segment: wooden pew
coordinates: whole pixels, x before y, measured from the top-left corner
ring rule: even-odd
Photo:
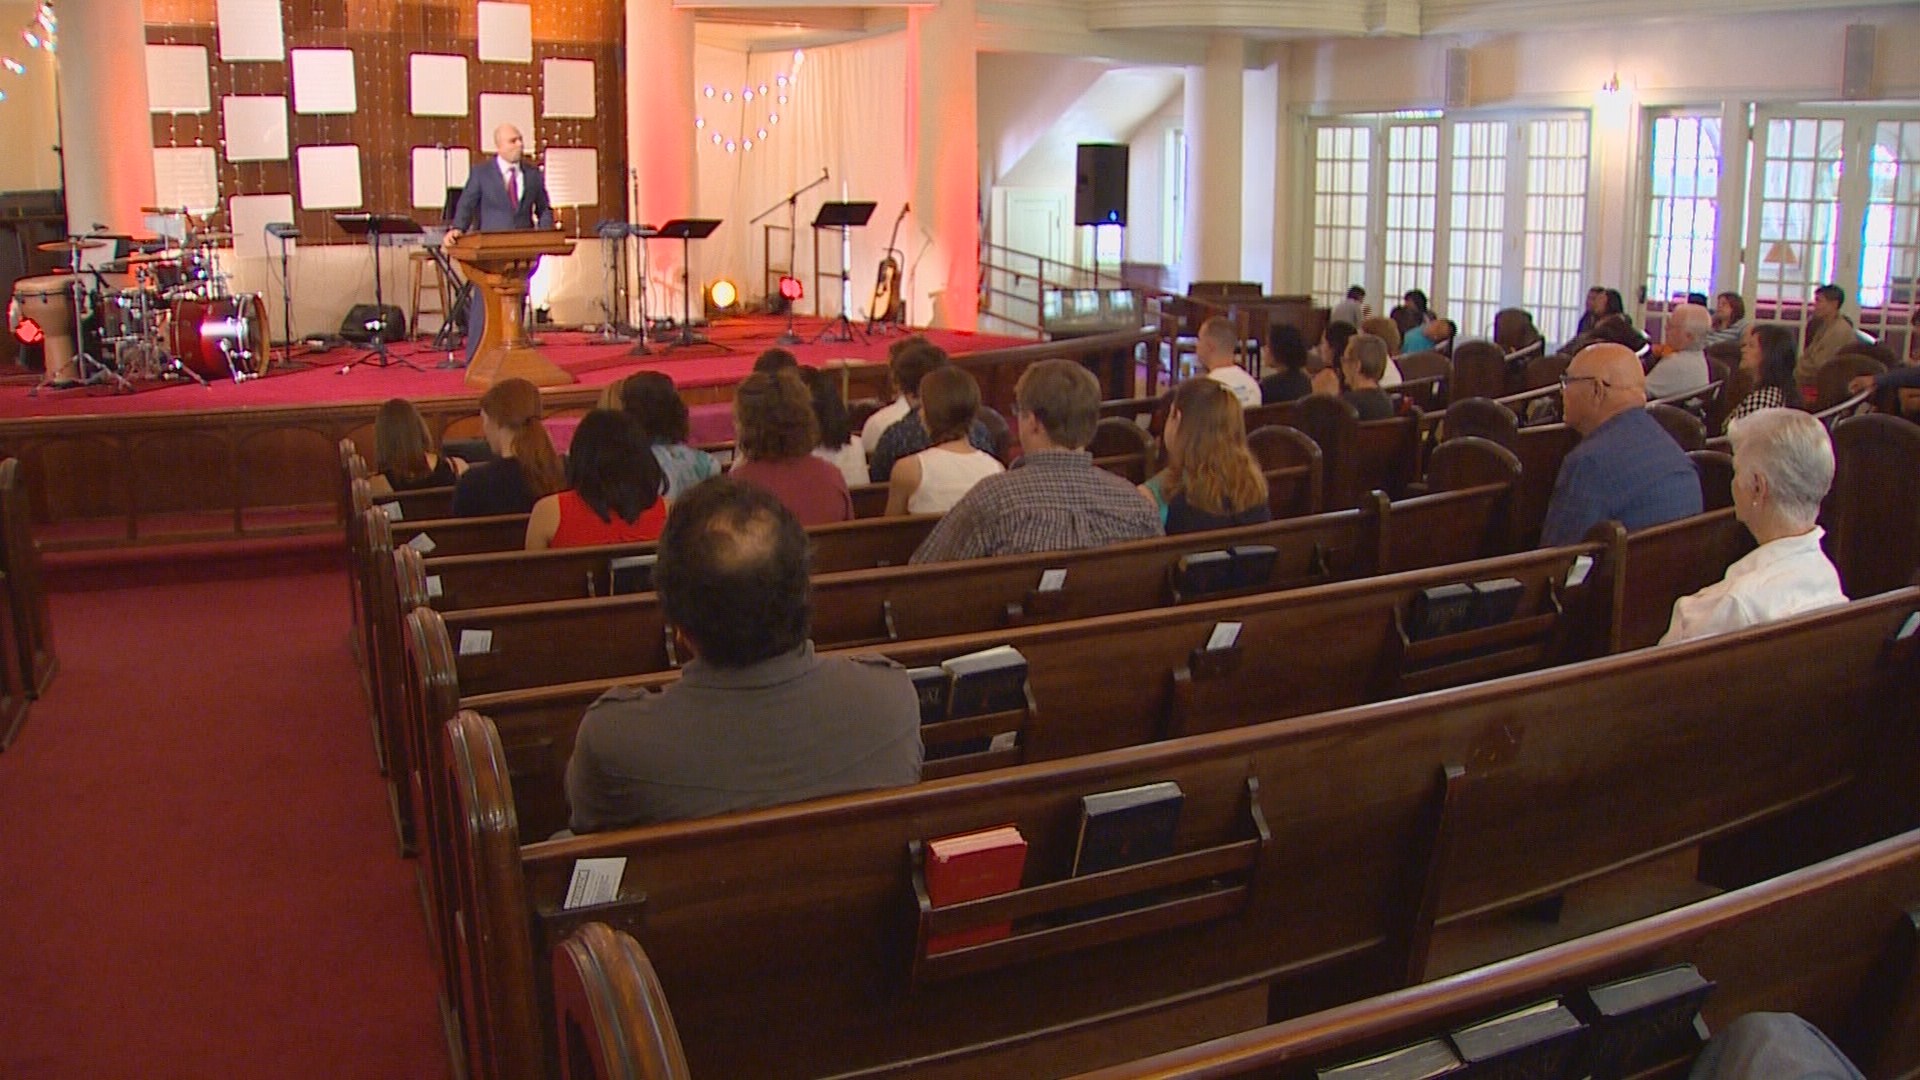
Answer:
[[[50,610],[37,547],[32,535],[30,502],[17,458],[0,460],[0,599],[5,601],[0,613],[0,751],[10,747],[28,717],[31,701],[45,692],[58,667],[52,639]]]
[[[453,517],[452,504],[453,486],[444,486],[373,495],[375,504],[386,508],[389,516],[393,521],[443,519]]]
[[[1920,425],[1889,414],[1872,414],[1839,420],[1832,429],[1836,463],[1835,480],[1820,517],[1827,530],[1825,545],[1848,595],[1856,597],[1895,588],[1910,582],[1920,567],[1920,509],[1910,491],[1920,464]]]
[[[1580,1013],[1588,988],[1681,965],[1691,965],[1713,985],[1702,1012],[1715,1031],[1747,1011],[1792,1011],[1817,1023],[1870,1075],[1905,1075],[1920,1067],[1920,988],[1914,954],[1920,917],[1920,831],[1908,833],[1752,886],[1454,975],[1232,1035],[1077,1075],[1075,1080],[1228,1080],[1239,1077],[1306,1077],[1556,998]],[[645,952],[630,935],[588,922],[552,952],[554,1031],[558,1046],[580,1046],[595,1064],[589,1072],[568,1061],[565,1076],[691,1078],[665,989]],[[1675,1075],[1690,1062],[1697,1039],[1673,1039],[1643,1028],[1659,1075]]]
[[[1885,836],[1914,825],[1915,638],[1894,639],[1920,603],[1920,590],[1909,589],[1768,627],[1399,701],[907,788],[520,847],[501,745],[484,717],[464,712],[448,726],[440,779],[462,810],[447,861],[457,882],[457,1007],[474,1076],[538,1076],[549,1070],[540,972],[555,945],[588,919],[634,934],[658,968],[695,1073],[718,1076],[813,1076],[913,1062],[916,1075],[1040,1074],[1106,1063],[1244,1026],[1272,1001],[1303,1012],[1423,980],[1433,932],[1537,901],[1630,864],[1727,835],[1793,809],[1827,804],[1852,827]],[[1170,780],[1186,792],[1176,855],[1085,879],[1067,880],[1081,795]],[[936,912],[916,900],[915,841],[1011,821],[1031,844],[1022,891]],[[561,907],[578,858],[626,858],[617,900],[570,912]],[[1013,919],[1011,938],[929,957],[926,937]],[[1085,921],[1056,921],[1087,904],[1124,898],[1146,905]],[[1723,674],[1791,668],[1796,679],[1725,679]]]

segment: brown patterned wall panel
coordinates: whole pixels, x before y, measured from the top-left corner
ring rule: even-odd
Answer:
[[[292,193],[304,243],[351,243],[332,221],[332,211],[300,211],[294,155],[301,146],[354,144],[361,148],[363,210],[413,215],[424,224],[437,224],[437,212],[411,208],[411,148],[462,145],[475,149],[475,164],[491,153],[491,139],[478,133],[478,100],[481,93],[532,94],[536,101],[535,141],[538,149],[580,147],[598,151],[598,205],[559,210],[556,217],[570,236],[590,235],[599,220],[624,217],[626,181],[625,97],[622,85],[624,18],[621,0],[564,0],[532,4],[533,63],[481,63],[477,58],[477,2],[468,0],[285,0],[281,8],[287,48],[347,48],[354,52],[358,112],[350,115],[304,115],[293,112],[290,62],[224,62],[219,59],[214,0],[144,0],[149,43],[199,45],[208,49],[212,111],[203,115],[154,115],[155,146],[211,146],[220,151],[217,163],[222,210],[216,222],[226,224],[225,201],[235,195]],[[289,160],[231,163],[224,155],[221,100],[229,95],[276,95],[289,99]],[[409,112],[409,56],[418,53],[458,55],[467,59],[470,114],[464,117],[416,117]],[[596,116],[589,119],[540,118],[542,61],[578,58],[595,62]]]

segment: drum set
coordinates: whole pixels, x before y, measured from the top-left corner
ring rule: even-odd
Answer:
[[[265,307],[260,293],[234,293],[216,254],[217,247],[231,241],[230,232],[211,230],[187,209],[144,207],[142,212],[161,219],[161,240],[140,244],[123,257],[90,263],[86,252],[97,252],[125,238],[90,233],[38,245],[38,250],[66,254],[67,272],[18,280],[9,310],[9,329],[26,341],[36,326],[45,347],[43,377],[33,390],[109,384],[131,393],[135,382],[232,380],[237,383],[265,375],[271,358]]]

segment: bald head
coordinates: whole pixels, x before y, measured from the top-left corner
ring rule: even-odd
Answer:
[[[1623,345],[1603,343],[1585,347],[1573,359],[1564,378],[1563,410],[1567,423],[1583,434],[1590,432],[1612,417],[1630,408],[1645,406],[1645,375],[1638,356]]]
[[[518,163],[524,151],[524,136],[518,128],[511,124],[500,124],[494,133],[496,151],[500,159],[510,164]]]

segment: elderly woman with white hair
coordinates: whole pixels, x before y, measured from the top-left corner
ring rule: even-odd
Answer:
[[[1767,408],[1735,422],[1730,429],[1735,468],[1731,494],[1737,519],[1752,533],[1760,546],[1730,566],[1722,580],[1675,603],[1664,645],[1758,625],[1846,602],[1837,571],[1820,547],[1824,532],[1815,522],[1836,470],[1832,446],[1825,427],[1809,414],[1794,409]]]

